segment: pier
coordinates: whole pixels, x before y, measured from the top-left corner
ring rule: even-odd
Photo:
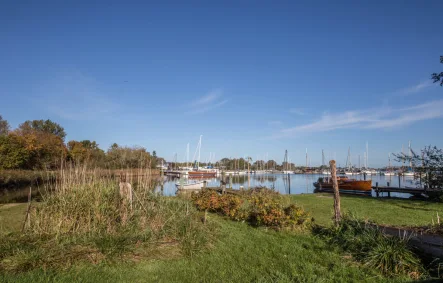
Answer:
[[[441,192],[441,189],[429,189],[421,187],[417,188],[409,187],[393,187],[389,186],[389,181],[387,185],[388,186],[378,186],[378,182],[377,181],[376,186],[372,186],[372,188],[375,192],[376,193],[376,197],[380,197],[380,193],[388,193],[388,197],[392,196],[389,194],[394,193],[408,193],[417,196],[424,194],[426,194],[432,192]]]

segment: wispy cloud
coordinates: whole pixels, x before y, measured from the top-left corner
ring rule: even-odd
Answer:
[[[204,113],[210,110],[212,110],[221,106],[227,103],[228,101],[227,99],[223,99],[223,93],[221,89],[216,89],[211,91],[205,95],[197,99],[190,103],[188,107],[191,109],[185,113],[188,114],[195,114]]]
[[[110,97],[106,95],[106,91],[101,83],[94,79],[79,72],[67,72],[62,75],[54,77],[40,86],[37,91],[41,93],[39,102],[49,111],[58,116],[64,119],[71,120],[87,120],[94,119],[98,117],[102,117],[106,114],[110,114],[119,108],[116,102],[115,104]]]
[[[422,92],[429,88],[433,86],[433,84],[431,80],[429,78],[428,80],[424,80],[419,83],[416,84],[399,90],[394,93],[394,96],[406,96]]]
[[[302,109],[298,108],[292,108],[288,111],[291,113],[299,115],[304,115],[305,113],[306,112]]]
[[[288,137],[295,136],[299,134],[331,131],[339,129],[388,129],[396,127],[401,127],[409,125],[415,122],[443,117],[443,100],[436,100],[425,103],[408,107],[394,109],[386,107],[379,109],[371,109],[355,111],[346,111],[342,113],[334,114],[324,113],[320,119],[311,123],[283,129],[274,136],[274,138]]]

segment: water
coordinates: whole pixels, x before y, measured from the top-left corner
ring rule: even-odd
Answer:
[[[327,175],[315,174],[293,174],[289,175],[290,181],[288,179],[288,175],[280,174],[252,174],[248,175],[236,175],[232,176],[232,185],[234,189],[239,189],[242,185],[245,189],[249,187],[265,186],[269,188],[273,188],[282,194],[306,194],[313,193],[315,188],[312,184],[317,181],[319,177],[324,177]],[[379,186],[387,186],[388,182],[391,187],[399,187],[399,176],[367,175],[366,180],[372,180],[372,185],[375,186],[377,181]],[[176,194],[176,188],[175,184],[179,182],[179,178],[169,177],[165,176],[161,184],[158,189],[160,192],[162,189],[164,195],[172,196]],[[416,181],[411,177],[401,177],[400,184],[403,187],[417,187]],[[198,179],[201,180],[207,180],[207,187],[216,187],[220,186],[220,177],[207,179]],[[396,193],[391,193],[391,197],[398,197],[407,198],[411,196],[410,194]],[[364,175],[356,175],[347,177],[359,180],[364,180]],[[375,197],[375,191],[371,192]],[[229,187],[229,182],[226,186]]]
[[[290,183],[288,179],[288,175],[280,174],[251,174],[249,175],[236,175],[232,176],[232,185],[234,189],[240,189],[241,185],[245,188],[252,187],[263,186],[274,189],[282,194],[308,194],[314,192],[314,188],[313,183],[317,181],[319,177],[325,177],[325,175],[317,174],[293,174],[289,175]],[[28,197],[29,186],[9,189],[0,189],[0,203],[21,202],[26,202]],[[161,192],[165,195],[172,196],[176,194],[176,188],[175,184],[179,182],[179,178],[167,177],[160,178],[160,184],[157,188],[157,191]],[[398,187],[399,183],[399,176],[387,176],[373,175],[366,178],[371,180],[374,187],[378,181],[379,186],[387,186],[388,181],[391,187]],[[410,177],[401,177],[400,182],[401,186],[415,187],[417,181]],[[207,181],[207,187],[216,187],[220,186],[220,177],[209,179],[200,179]],[[391,197],[409,198],[411,194],[395,193],[391,193]],[[33,199],[39,198],[38,190],[34,187],[32,191]],[[356,175],[349,178],[360,179],[364,179],[363,175]],[[371,195],[375,196],[374,190]],[[226,185],[229,187],[229,183]]]

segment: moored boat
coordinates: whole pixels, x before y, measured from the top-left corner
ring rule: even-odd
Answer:
[[[200,170],[198,171],[188,171],[188,177],[191,178],[207,178],[216,177],[217,173],[216,171],[212,171]]]
[[[195,182],[179,183],[181,182],[176,183],[176,188],[180,190],[196,190],[200,189],[204,186],[204,182],[206,181],[198,181],[200,182]]]
[[[360,180],[350,179],[345,176],[341,177],[337,177],[337,179],[340,193],[361,194],[370,195],[372,191],[371,184],[372,186],[372,180]],[[333,183],[331,177],[318,178],[320,179],[314,183],[314,187],[315,187],[317,191],[322,192],[322,191],[329,192],[333,192]]]

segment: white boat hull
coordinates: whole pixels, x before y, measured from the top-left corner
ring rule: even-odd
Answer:
[[[177,189],[186,190],[198,190],[202,188],[204,183],[203,181],[201,182],[191,183],[187,183],[179,184],[181,183],[176,183],[176,187]]]

